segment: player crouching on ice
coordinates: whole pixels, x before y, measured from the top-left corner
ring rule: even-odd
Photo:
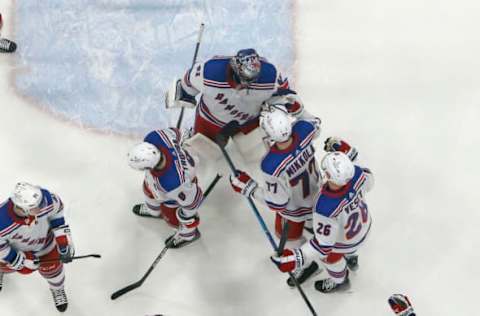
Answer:
[[[134,205],[133,212],[139,216],[163,218],[171,226],[177,229],[176,233],[170,236],[164,243],[171,248],[178,248],[186,245],[200,238],[200,233],[198,229],[199,221],[197,210],[203,199],[203,193],[197,182],[195,171],[196,162],[192,157],[182,146],[183,142],[188,136],[188,131],[173,128],[153,131],[146,135],[143,142],[133,147],[128,154],[128,163],[133,169],[145,171],[145,176],[143,184],[143,190],[145,197],[145,203]]]
[[[46,279],[49,285],[57,310],[63,312],[67,309],[68,303],[64,288],[65,275],[62,262],[70,262],[74,254],[74,247],[71,237],[69,227],[64,218],[63,203],[57,195],[39,187],[22,181],[16,185],[12,197],[0,205],[0,290],[2,285],[2,281],[4,273],[18,272],[22,274],[29,274],[38,270],[41,276]],[[49,262],[41,263],[47,259]],[[59,260],[50,262],[55,259]]]
[[[313,224],[314,236],[300,248],[285,249],[281,256],[272,256],[272,260],[282,272],[288,272],[301,270],[308,266],[312,260],[320,260],[328,273],[328,278],[316,281],[315,288],[319,291],[326,293],[349,288],[349,278],[348,265],[346,256],[355,253],[365,240],[370,229],[371,219],[365,199],[366,192],[370,191],[373,186],[373,175],[369,170],[353,164],[357,154],[356,150],[340,139],[331,137],[326,140],[324,149],[329,153],[321,160],[321,167],[322,177],[325,182],[316,198],[313,217]]]
[[[17,47],[16,43],[10,40],[1,37],[1,32],[3,25],[2,15],[0,13],[0,52],[11,53],[15,52],[15,51]]]

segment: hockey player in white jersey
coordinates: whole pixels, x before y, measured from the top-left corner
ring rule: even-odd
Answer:
[[[17,47],[16,43],[8,39],[4,38],[1,37],[1,33],[3,25],[3,21],[1,13],[0,14],[0,52],[9,53],[14,53]]]
[[[246,134],[258,126],[258,118],[263,102],[271,103],[275,100],[283,99],[282,103],[287,104],[288,111],[294,114],[301,111],[303,107],[295,92],[290,90],[288,80],[282,78],[274,65],[258,55],[254,49],[242,49],[234,56],[219,56],[202,63],[197,63],[185,73],[183,79],[178,79],[167,94],[167,107],[196,107],[196,113],[194,125],[194,133],[201,133],[213,140],[221,133],[230,136],[240,131]],[[195,97],[198,96],[198,105]]]
[[[169,237],[166,241],[167,244],[173,237],[171,248],[178,248],[186,245],[200,238],[200,233],[198,229],[199,219],[197,210],[203,199],[203,193],[197,182],[195,169],[197,162],[182,146],[183,142],[187,137],[188,131],[173,128],[153,131],[146,135],[143,142],[133,147],[128,154],[128,162],[131,167],[145,172],[143,188],[146,203],[134,205],[133,212],[138,215],[142,216],[162,218],[171,226],[177,229],[176,233]]]
[[[320,291],[326,293],[348,288],[349,280],[346,256],[355,253],[365,240],[370,230],[371,220],[365,198],[366,193],[373,187],[373,175],[369,170],[353,164],[352,160],[356,158],[358,152],[345,142],[337,138],[329,138],[325,143],[325,150],[329,153],[321,160],[321,169],[325,183],[322,187],[315,201],[313,220],[314,237],[301,247],[292,249],[285,249],[281,256],[272,256],[272,260],[282,272],[291,272],[301,270],[309,266],[312,260],[320,260],[328,274],[327,278],[315,282],[315,288]]]
[[[320,176],[315,156],[315,151],[312,142],[320,133],[320,121],[317,117],[312,120],[296,120],[284,110],[283,106],[271,106],[260,114],[260,126],[264,130],[272,145],[262,160],[261,165],[264,180],[262,187],[245,172],[239,171],[237,175],[230,177],[231,185],[236,192],[265,202],[271,210],[276,211],[275,228],[276,235],[280,236],[285,221],[289,221],[288,241],[301,243],[305,221],[311,220],[314,197],[320,186]]]
[[[71,236],[69,226],[64,218],[63,203],[57,195],[37,186],[22,181],[16,185],[12,196],[0,205],[0,289],[2,284],[3,276],[7,273],[18,272],[22,274],[29,274],[38,270],[41,276],[47,280],[54,300],[55,305],[59,312],[63,312],[67,309],[68,303],[64,287],[65,276],[62,262],[69,262],[74,254],[74,247]],[[42,263],[44,260],[56,260],[55,262]]]

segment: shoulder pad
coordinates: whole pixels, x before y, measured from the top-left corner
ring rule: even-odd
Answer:
[[[230,62],[230,59],[226,57],[223,58],[219,57],[220,58],[211,59],[205,62],[203,71],[204,79],[220,82],[227,82],[227,68]]]
[[[263,172],[268,174],[272,176],[278,176],[278,175],[285,167],[285,165],[282,166],[282,162],[289,156],[289,153],[274,153],[270,151],[267,154],[263,159],[261,164],[261,168]]]
[[[320,194],[315,205],[315,213],[322,215],[326,217],[330,217],[334,212],[337,208],[343,198],[336,198],[327,196],[321,193]]]
[[[261,60],[261,70],[258,79],[254,82],[259,84],[266,83],[276,83],[277,71],[274,65],[264,60]]]

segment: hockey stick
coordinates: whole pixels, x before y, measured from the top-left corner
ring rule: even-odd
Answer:
[[[171,238],[150,266],[148,270],[140,280],[129,285],[115,292],[111,296],[111,300],[114,300],[123,295],[135,289],[140,287],[145,281],[161,259],[174,242],[174,238]],[[222,176],[217,175],[216,177],[204,192],[204,199],[207,197],[215,185]]]
[[[68,263],[73,260],[83,259],[86,258],[90,257],[97,258],[101,258],[101,255],[97,254],[90,254],[88,255],[76,256],[68,258],[68,260],[63,259],[60,257],[56,259],[38,260],[38,263],[49,263],[61,261],[63,263]]]
[[[199,49],[203,33],[204,29],[204,23],[201,23],[196,44],[195,50],[192,61],[192,67],[195,65]],[[181,126],[184,114],[184,107],[182,107],[180,111],[180,113],[179,117],[177,121],[176,127],[179,128]]]
[[[282,230],[282,232],[278,247],[277,251],[277,255],[280,256],[281,256],[285,247],[286,242],[288,238],[289,224],[288,220],[286,220]]]
[[[277,252],[281,249],[276,244],[270,232],[251,197],[248,197],[247,199],[264,232],[268,238],[275,252],[279,253]],[[317,314],[311,303],[308,299],[297,279],[294,276],[292,272],[288,272],[289,276],[294,280],[295,285],[312,314],[312,315],[317,316]],[[224,146],[219,146],[231,170],[234,174],[238,174],[237,170],[231,159]],[[285,234],[285,240],[287,234],[285,228],[281,235]]]

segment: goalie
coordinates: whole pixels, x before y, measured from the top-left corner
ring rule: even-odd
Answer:
[[[295,92],[289,89],[288,80],[284,80],[274,65],[258,55],[254,49],[243,49],[238,51],[236,55],[232,57],[223,56],[215,57],[203,63],[196,63],[186,73],[182,79],[175,80],[173,85],[166,95],[166,108],[179,107],[196,108],[194,127],[194,133],[201,133],[214,141],[219,133],[230,137],[241,131],[245,134],[258,127],[258,118],[262,105],[266,102],[283,103],[291,114],[296,116],[302,113],[303,108]]]

